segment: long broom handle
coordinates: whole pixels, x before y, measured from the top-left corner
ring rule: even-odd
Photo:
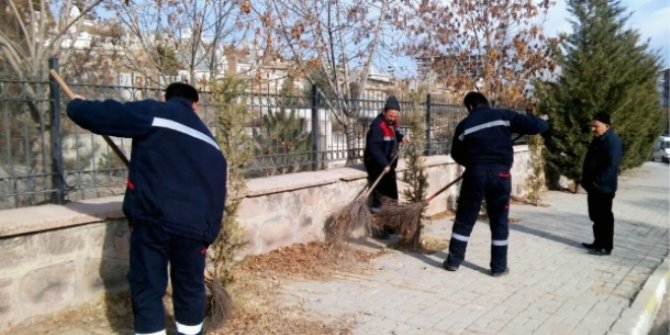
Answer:
[[[429,202],[443,192],[456,183],[463,179],[464,175],[465,174],[461,174],[459,177],[452,181],[442,188],[434,193],[425,200],[425,202]]]
[[[76,98],[76,95],[69,87],[64,81],[58,73],[53,68],[49,72],[52,77],[59,85],[70,99]],[[127,168],[129,165],[129,161],[127,158],[117,145],[112,141],[110,137],[106,135],[102,135],[104,139],[114,152],[125,165]]]
[[[439,190],[437,191],[427,198],[426,198],[425,202],[429,202],[443,192],[456,183],[463,179],[464,175],[465,174],[461,174],[460,176]],[[512,144],[513,144],[523,136],[523,134],[519,134],[512,140]]]
[[[374,189],[381,180],[384,175],[390,171],[390,167],[397,158],[398,158],[399,154],[396,154],[384,169],[380,175],[378,176],[374,182],[368,189],[364,196],[366,198],[371,194]],[[388,170],[386,169],[389,168]]]

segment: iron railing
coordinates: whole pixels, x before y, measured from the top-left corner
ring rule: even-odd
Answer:
[[[54,203],[119,194],[124,191],[127,169],[101,137],[78,127],[65,116],[65,106],[69,100],[61,94],[55,82],[36,82],[4,79],[0,76],[0,151],[1,155],[0,174],[0,209],[27,206],[45,203]],[[367,93],[359,100],[349,101],[349,105],[358,110],[359,117],[353,128],[354,147],[348,151],[344,129],[333,115],[329,104],[325,103],[317,88],[313,87],[304,94],[284,94],[277,89],[245,94],[244,98],[253,120],[247,127],[253,140],[255,157],[247,169],[248,177],[262,176],[328,168],[349,159],[361,158],[365,144],[365,134],[371,120],[378,115],[387,97],[381,93]],[[457,104],[436,99],[428,94],[422,103],[414,104],[401,98],[401,128],[408,133],[406,117],[418,112],[426,123],[426,133],[412,136],[425,136],[427,144],[425,150],[427,155],[447,154],[456,124],[465,116],[465,110]],[[159,99],[163,90],[153,87],[88,85],[72,81],[70,85],[76,93],[90,99],[113,99],[131,101],[149,98]],[[208,92],[202,92],[199,115],[216,132],[216,109],[208,103]],[[113,141],[129,156],[132,140],[112,137]],[[51,61],[49,66],[57,69],[57,61]]]

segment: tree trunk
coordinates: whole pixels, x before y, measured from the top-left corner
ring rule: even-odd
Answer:
[[[355,132],[356,121],[357,121],[355,117],[347,117],[344,126],[344,131],[346,139],[347,151],[347,157],[345,165],[350,166],[358,163],[357,152],[360,149],[356,147],[357,142],[357,138]]]

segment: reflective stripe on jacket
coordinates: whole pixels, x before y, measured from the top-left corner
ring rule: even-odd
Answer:
[[[532,115],[526,115],[504,109],[495,109],[488,106],[478,106],[469,115],[458,124],[452,141],[451,156],[458,163],[466,167],[479,166],[500,166],[511,168],[513,161],[512,133],[521,134],[537,134],[548,130],[548,122]]]
[[[98,134],[133,138],[129,173],[123,209],[129,221],[138,224],[159,225],[171,233],[204,241],[210,244],[216,237],[220,229],[226,193],[226,161],[211,133],[192,109],[190,101],[180,98],[173,98],[165,103],[153,100],[123,103],[114,100],[90,101],[75,99],[68,104],[67,111],[69,117],[80,126]]]

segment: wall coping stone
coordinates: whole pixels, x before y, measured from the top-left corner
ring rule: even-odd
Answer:
[[[4,210],[0,211],[0,238],[32,233],[103,221],[107,219],[120,219],[124,217],[122,209],[123,196],[115,196],[84,200],[63,205],[56,205],[52,204]],[[264,195],[321,186],[342,181],[351,181],[366,178],[367,175],[362,165],[351,167],[344,167],[321,171],[305,172],[251,179],[247,181],[247,190],[244,197],[256,197]],[[423,164],[428,167],[448,164],[455,164],[451,156],[445,155],[427,156]],[[398,165],[398,171],[405,171],[405,162],[401,160]],[[525,145],[515,146],[515,151],[527,150]]]
[[[0,238],[8,237],[56,229],[103,221],[106,219],[118,219],[124,217],[121,208],[123,196],[113,196],[68,203],[64,205],[56,205],[52,204],[37,206],[4,210],[0,211]]]

